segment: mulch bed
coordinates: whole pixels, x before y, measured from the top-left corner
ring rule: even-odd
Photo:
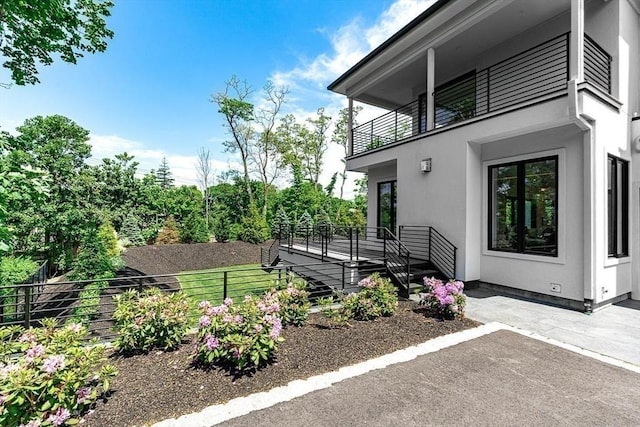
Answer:
[[[227,402],[232,399],[284,385],[293,380],[306,378],[360,362],[411,346],[442,335],[477,326],[477,322],[467,319],[455,321],[438,321],[424,316],[417,304],[410,301],[401,301],[397,312],[394,316],[369,322],[353,321],[350,327],[341,329],[328,329],[324,318],[319,314],[312,314],[307,325],[299,328],[289,327],[282,333],[286,341],[280,344],[274,363],[250,374],[237,376],[221,369],[206,370],[192,366],[192,345],[189,338],[181,348],[172,352],[153,352],[149,354],[126,357],[112,354],[109,361],[119,369],[119,375],[113,380],[110,396],[96,405],[95,411],[85,417],[85,426],[142,426],[181,415],[199,411],[210,405]]]
[[[189,244],[155,245],[128,248],[122,257],[128,269],[137,272],[141,275],[149,275],[172,274],[184,271],[193,271],[224,267],[241,264],[260,264],[260,247],[270,244],[269,242],[259,245],[238,241],[231,241],[224,243],[207,243]]]

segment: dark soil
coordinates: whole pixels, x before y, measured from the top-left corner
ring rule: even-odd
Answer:
[[[136,272],[140,275],[152,275],[171,274],[186,271],[195,271],[229,266],[241,264],[260,264],[260,247],[269,244],[269,242],[259,245],[252,244],[239,241],[232,241],[225,243],[175,244],[171,245],[153,245],[129,248],[122,256],[128,269]]]
[[[398,311],[394,316],[370,322],[352,322],[351,327],[340,329],[328,329],[324,317],[318,314],[311,314],[308,325],[299,328],[291,327],[283,331],[284,342],[280,344],[274,363],[250,374],[234,375],[222,369],[206,370],[192,366],[192,346],[188,339],[179,350],[171,352],[158,352],[130,357],[124,357],[113,354],[109,362],[117,366],[120,374],[113,380],[110,396],[97,404],[95,411],[86,417],[86,426],[138,426],[151,424],[168,418],[199,411],[208,406],[287,384],[293,380],[306,378],[360,362],[420,343],[435,337],[477,326],[477,322],[466,319],[457,321],[438,321],[424,316],[416,304],[409,301],[401,301]]]

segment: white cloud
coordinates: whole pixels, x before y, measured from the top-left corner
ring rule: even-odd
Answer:
[[[94,165],[99,164],[103,158],[112,158],[117,154],[125,152],[134,156],[134,161],[139,162],[138,171],[143,175],[153,169],[156,170],[165,156],[176,185],[198,185],[198,179],[196,169],[197,155],[189,156],[179,155],[161,150],[148,148],[145,144],[113,135],[101,135],[91,134],[89,142],[92,146],[92,156],[87,163]],[[226,162],[216,159],[212,159],[212,168],[215,175],[231,167],[237,168],[240,166],[232,162]]]
[[[317,102],[316,106],[324,106],[326,114],[336,118],[340,109],[346,107],[346,98],[329,92],[325,89],[329,83],[354,65],[367,54],[433,4],[436,0],[397,0],[375,20],[372,25],[366,26],[362,17],[356,17],[331,34],[327,34],[331,47],[329,52],[325,52],[310,60],[301,59],[300,64],[290,70],[278,71],[274,72],[270,79],[278,86],[288,87],[291,91],[289,98],[290,104],[288,108],[299,120],[315,115],[315,109],[310,109],[308,101]],[[342,172],[343,148],[331,143],[324,157],[324,169],[321,175],[321,182],[326,185],[335,172]],[[382,110],[374,107],[365,106],[358,119],[361,124],[382,114]],[[349,172],[349,178],[345,187],[345,198],[352,198],[355,190],[354,180],[359,174]],[[336,195],[339,190],[339,181],[336,186]]]

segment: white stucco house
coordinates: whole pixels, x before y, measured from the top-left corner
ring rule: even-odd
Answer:
[[[640,0],[439,0],[332,83],[328,90],[347,96],[350,112],[359,103],[385,108],[389,112],[369,122],[350,126],[348,170],[368,173],[368,227],[386,227],[401,235],[401,226],[431,225],[456,246],[455,273],[457,280],[474,281],[586,311],[626,298],[640,299]]]

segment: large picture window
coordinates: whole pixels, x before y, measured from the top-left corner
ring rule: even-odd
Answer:
[[[558,204],[558,156],[541,158],[507,163],[489,167],[489,250],[550,256],[557,256],[558,248],[557,242]]]
[[[396,181],[378,183],[378,210],[377,214],[378,238],[382,238],[383,236],[382,228],[386,227],[393,233],[395,233],[396,223]]]
[[[619,158],[609,155],[607,173],[608,171],[608,255],[611,257],[622,257],[628,255],[628,162]]]

